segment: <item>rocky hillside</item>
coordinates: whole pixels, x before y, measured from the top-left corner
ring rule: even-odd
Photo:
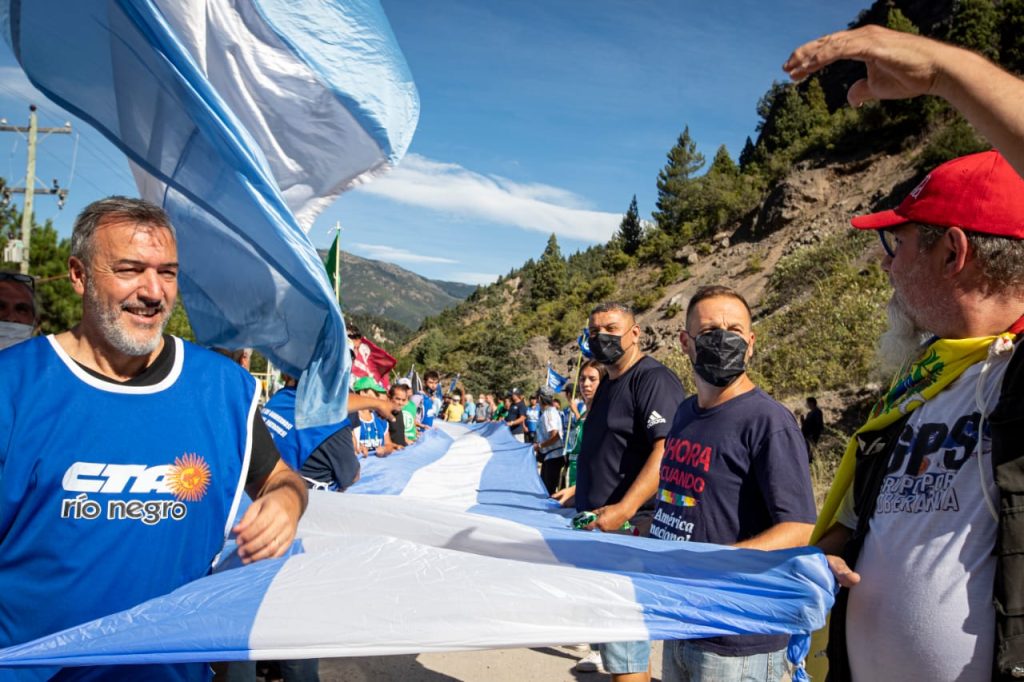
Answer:
[[[619,233],[610,241],[564,258],[553,235],[543,254],[492,285],[479,288],[462,304],[426,321],[403,350],[402,363],[457,373],[472,391],[541,386],[548,362],[565,374],[579,356],[575,342],[594,304],[613,299],[631,304],[638,312],[644,349],[676,371],[692,391],[692,371],[677,346],[683,312],[694,290],[705,284],[726,284],[744,293],[754,309],[757,343],[751,371],[757,383],[798,412],[808,394],[817,396],[831,428],[820,460],[834,464],[846,437],[860,421],[880,382],[874,346],[885,325],[885,306],[891,293],[880,263],[881,251],[876,235],[851,229],[850,216],[894,207],[929,170],[943,161],[987,148],[987,144],[948,104],[933,98],[871,104],[855,110],[844,105],[846,88],[862,74],[862,65],[841,63],[799,85],[777,83],[757,101],[758,133],[734,161],[724,146],[705,157],[685,126],[657,178],[658,199],[652,222],[641,228],[634,206],[624,217]],[[1024,23],[1024,3],[878,0],[850,24],[874,23],[949,40],[990,56],[1009,69],[1024,73],[1024,39],[1016,27]],[[819,472],[828,480],[830,463]]]

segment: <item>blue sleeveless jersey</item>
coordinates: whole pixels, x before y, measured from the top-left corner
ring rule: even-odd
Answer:
[[[366,447],[372,452],[377,448],[383,446],[385,442],[384,438],[388,428],[387,422],[375,414],[372,414],[370,421],[363,421],[360,417],[359,422],[359,444]]]
[[[433,424],[436,414],[437,408],[435,404],[435,399],[425,392],[422,392],[418,394],[422,397],[421,413],[419,416],[420,421],[424,426],[429,427]]]
[[[174,367],[166,378],[154,386],[118,386],[93,377],[70,359],[52,337],[30,339],[0,353],[0,534],[0,647],[23,642],[131,607],[205,575],[222,548],[241,495],[251,447],[250,426],[259,398],[254,378],[226,358],[175,338]],[[205,664],[119,668],[65,668],[59,679],[206,679],[208,668]],[[0,679],[46,679],[57,670],[0,669]]]
[[[297,391],[295,387],[285,387],[276,392],[261,410],[262,417],[280,454],[282,460],[294,470],[299,471],[306,460],[320,445],[335,433],[349,424],[348,417],[337,424],[299,429],[295,427],[295,408]]]

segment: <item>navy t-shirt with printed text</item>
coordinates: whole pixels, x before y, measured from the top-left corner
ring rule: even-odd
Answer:
[[[619,502],[630,488],[646,462],[656,441],[667,437],[671,417],[685,396],[681,383],[674,373],[655,359],[645,355],[618,379],[605,379],[600,383],[589,411],[577,462],[578,467],[575,499],[577,511],[591,510]]]
[[[807,446],[795,419],[787,409],[757,388],[715,407],[701,410],[695,396],[683,402],[675,415],[665,444],[655,514],[650,532],[651,537],[669,540],[705,542],[727,545],[749,539],[782,522],[815,523],[816,513],[808,466]],[[775,651],[786,646],[788,636],[744,635],[699,640],[701,647],[723,655],[745,655]]]

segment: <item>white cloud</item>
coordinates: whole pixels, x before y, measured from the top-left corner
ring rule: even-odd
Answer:
[[[591,242],[605,242],[612,236],[621,221],[621,215],[587,209],[582,198],[565,189],[537,183],[523,184],[501,177],[480,174],[453,163],[440,162],[411,153],[391,172],[357,190],[403,203],[451,213],[459,216],[515,226],[524,229]]]
[[[446,274],[445,278],[449,278],[455,281],[471,284],[482,285],[490,284],[497,280],[499,275],[495,273],[467,272],[453,272]]]
[[[370,258],[391,262],[426,263],[453,264],[460,262],[453,259],[417,253],[404,249],[386,245],[363,243],[353,243],[352,246]]]

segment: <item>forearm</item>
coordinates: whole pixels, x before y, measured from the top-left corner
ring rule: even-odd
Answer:
[[[813,529],[813,524],[794,522],[781,522],[753,537],[735,544],[734,547],[763,550],[774,550],[805,546],[809,540]]]
[[[817,542],[816,546],[826,554],[831,555],[841,555],[852,533],[851,529],[839,523],[836,523],[828,529]]]
[[[308,501],[308,491],[304,480],[293,470],[279,462],[279,466],[274,469],[261,485],[255,484],[246,487],[247,492],[253,500],[272,494],[293,498],[297,509],[298,516],[304,514]]]
[[[364,396],[356,394],[349,394],[348,399],[348,408],[349,412],[361,410],[367,410],[378,411],[383,406],[390,408],[390,405],[386,399],[368,396]]]
[[[933,92],[948,101],[1002,153],[1018,172],[1024,175],[1024,109],[1020,105],[1024,98],[1024,82],[978,55],[969,51],[945,45],[939,56],[939,72]]]
[[[664,439],[657,441],[642,470],[624,496],[619,505],[629,516],[633,516],[645,503],[655,495],[659,486],[660,476],[659,472],[664,448]]]

